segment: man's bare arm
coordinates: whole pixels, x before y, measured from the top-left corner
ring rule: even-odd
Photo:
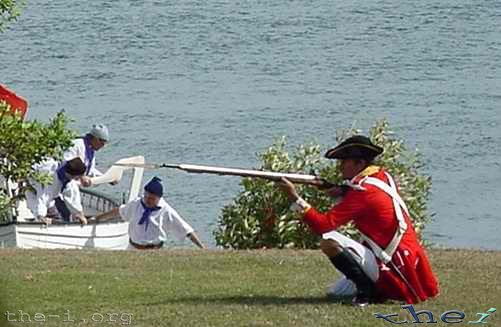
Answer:
[[[195,232],[193,232],[187,235],[190,240],[197,246],[202,249],[205,249],[205,247],[201,241],[198,237]]]
[[[115,208],[107,212],[95,216],[96,221],[100,221],[98,220],[105,221],[120,216],[118,207]]]

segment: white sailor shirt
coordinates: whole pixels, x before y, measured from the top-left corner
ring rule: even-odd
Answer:
[[[63,155],[64,163],[77,157],[79,157],[86,166],[86,167],[90,164],[89,174],[85,174],[90,177],[100,176],[103,174],[96,168],[95,155],[89,164],[86,154],[86,150],[85,145],[84,138],[77,138],[71,142],[73,142],[72,146],[65,151]]]
[[[35,217],[46,217],[48,209],[51,205],[52,201],[62,193],[63,183],[58,179],[57,170],[59,167],[59,163],[53,159],[49,159],[40,164],[33,166],[37,171],[47,173],[54,179],[51,184],[44,186],[34,180],[30,179],[29,183],[36,192],[30,190],[26,192],[26,196],[27,206]],[[74,204],[77,206],[80,204]]]
[[[122,219],[129,222],[129,236],[132,242],[143,245],[158,244],[167,240],[166,232],[171,232],[177,240],[181,240],[195,231],[162,197],[157,206],[161,208],[152,212],[150,216],[150,220],[148,224],[138,224],[142,217],[144,211],[140,197],[130,202],[119,207],[119,213]]]

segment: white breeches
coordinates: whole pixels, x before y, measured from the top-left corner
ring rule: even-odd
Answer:
[[[323,239],[331,239],[336,241],[343,247],[349,250],[367,275],[370,278],[375,282],[379,277],[379,270],[376,258],[371,250],[358,242],[336,231],[333,231],[323,234]],[[357,292],[357,289],[354,283],[343,275],[343,276],[330,286],[328,288],[327,293],[329,296],[340,297],[344,297],[355,296]]]

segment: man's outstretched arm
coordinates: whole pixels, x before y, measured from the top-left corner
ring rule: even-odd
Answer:
[[[100,215],[95,216],[96,221],[102,220],[103,221],[107,220],[120,216],[118,207],[115,208],[107,212],[99,214]]]
[[[195,232],[191,232],[193,233],[189,233],[187,236],[195,245],[202,249],[205,249],[205,247]]]

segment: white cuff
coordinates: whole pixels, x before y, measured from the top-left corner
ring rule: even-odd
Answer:
[[[294,211],[303,213],[307,211],[307,210],[311,208],[311,205],[302,198],[300,196],[296,201],[291,204],[290,209]]]

